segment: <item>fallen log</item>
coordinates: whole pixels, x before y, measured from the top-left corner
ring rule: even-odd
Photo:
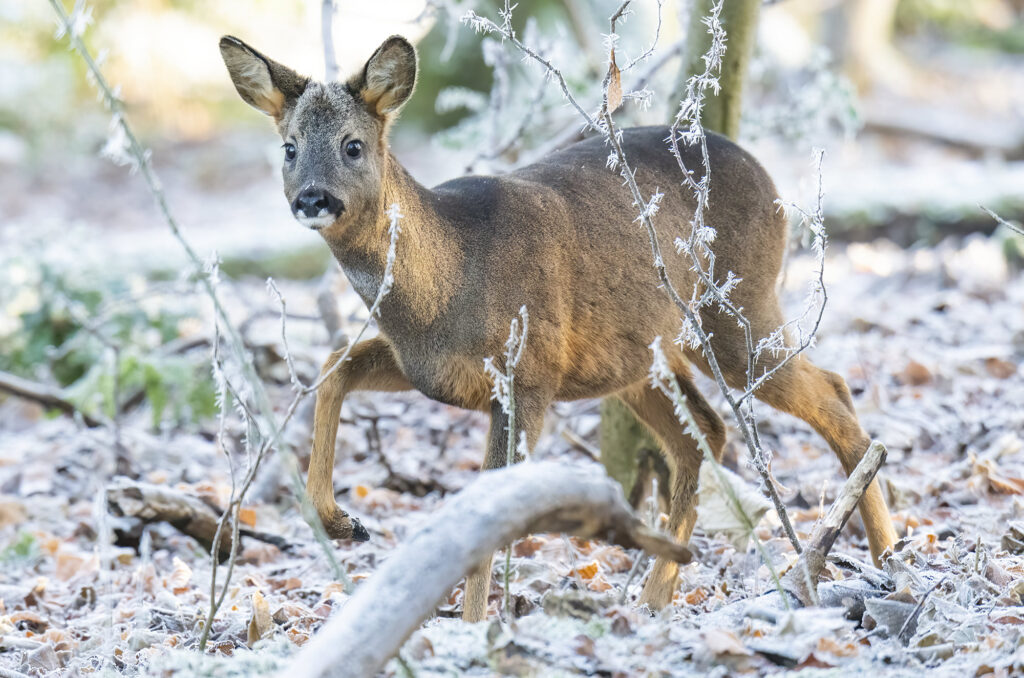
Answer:
[[[117,478],[114,484],[107,491],[107,505],[112,514],[119,517],[135,518],[145,523],[166,522],[185,534],[195,539],[207,551],[211,550],[222,510],[197,496],[163,486]],[[269,543],[284,551],[293,546],[280,537],[240,527],[238,534]],[[231,527],[229,522],[222,533],[218,555],[222,562],[231,556]]]
[[[114,484],[107,489],[106,497],[109,510],[114,516],[136,518],[145,523],[167,522],[181,532],[195,539],[205,550],[210,551],[216,534],[219,516],[212,507],[197,496],[159,485],[115,479]],[[231,552],[231,530],[227,525],[221,535],[218,554],[222,561],[228,558]]]
[[[628,548],[638,548],[685,564],[693,558],[688,550],[647,528],[628,508],[620,487],[597,468],[580,467],[554,462],[527,462],[516,466],[482,473],[471,485],[448,500],[433,521],[393,553],[384,564],[301,651],[283,676],[371,676],[377,673],[456,584],[497,549],[524,535],[539,532],[564,532],[583,537],[598,537]]]
[[[92,416],[78,409],[78,407],[63,397],[58,389],[22,378],[7,372],[0,371],[0,392],[4,392],[22,399],[37,403],[48,409],[55,409],[69,416],[74,416],[77,412],[81,417],[85,425],[91,428],[101,426],[103,422]]]

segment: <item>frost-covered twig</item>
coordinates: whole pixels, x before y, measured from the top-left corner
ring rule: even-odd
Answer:
[[[661,337],[657,337],[650,346],[653,356],[650,379],[651,386],[661,392],[673,403],[675,414],[685,432],[696,442],[706,464],[710,464],[719,486],[724,492],[729,508],[748,536],[754,543],[773,580],[774,585],[786,601],[781,578],[763,544],[755,531],[756,524],[745,510],[729,478],[723,471],[710,446],[704,433],[688,405],[686,396],[682,392],[677,378],[670,368],[661,346]]]
[[[266,393],[238,333],[231,324],[215,287],[215,281],[204,273],[205,264],[185,237],[170,207],[165,194],[152,166],[150,152],[141,145],[125,117],[119,90],[111,87],[83,41],[82,34],[89,21],[90,9],[80,0],[70,16],[59,0],[49,0],[58,18],[57,40],[65,36],[82,59],[105,104],[112,113],[112,135],[105,148],[105,153],[139,171],[147,185],[167,226],[186,254],[227,333],[227,339],[253,389],[261,416],[272,415],[273,411]]]
[[[325,371],[316,381],[308,385],[303,384],[294,371],[293,362],[287,349],[284,300],[281,296],[281,325],[287,361],[293,386],[294,396],[274,434],[264,437],[257,452],[251,459],[242,484],[236,490],[233,472],[231,500],[218,525],[218,536],[229,520],[233,530],[232,551],[228,564],[227,582],[230,582],[237,554],[238,516],[245,498],[267,453],[276,446],[302,401],[317,390],[348,358],[351,351],[369,328],[384,298],[390,291],[394,282],[393,271],[402,215],[396,202],[386,212],[389,219],[389,243],[384,274],[374,302],[370,308],[369,315],[357,333],[353,342],[347,345],[344,353],[329,370]],[[336,578],[341,581],[346,590],[352,590],[352,583],[337,564],[330,549],[326,533],[316,512],[309,510],[310,502],[298,474],[298,466],[293,453],[285,457],[293,470],[291,474],[295,491],[303,508],[303,512],[334,571]],[[218,599],[213,599],[199,647],[204,647],[215,614],[223,602],[228,588],[225,584]],[[210,576],[215,588],[216,579],[216,563]],[[280,295],[271,279],[267,286]],[[254,421],[250,421],[250,425],[259,425]]]
[[[325,80],[330,83],[338,78],[338,66],[334,47],[333,34],[333,21],[335,14],[335,0],[322,0],[321,11],[321,21],[322,43],[324,55],[325,69]]]
[[[696,286],[689,302],[683,299],[668,276],[653,220],[663,195],[658,189],[649,199],[643,195],[635,179],[635,173],[621,145],[621,133],[616,129],[612,116],[616,102],[609,100],[609,88],[614,82],[614,37],[609,40],[609,72],[604,81],[601,109],[596,116],[589,115],[572,94],[560,70],[518,39],[511,27],[511,8],[506,0],[501,25],[468,11],[462,20],[480,31],[497,34],[544,67],[548,76],[555,79],[569,104],[579,113],[588,127],[603,135],[611,147],[608,166],[619,171],[639,213],[637,219],[647,231],[655,267],[661,284],[684,317],[691,345],[702,350],[715,380],[735,415],[749,453],[793,547],[799,554],[801,547],[770,473],[758,436],[750,402],[733,396],[717,361],[708,335],[701,327],[699,309],[713,301],[736,318],[744,328],[748,350],[747,381],[751,384],[757,354],[751,335],[750,323],[728,299],[728,290],[740,280],[728,274],[724,283],[717,283],[713,273],[714,254],[710,246],[715,232],[703,223],[704,209],[707,205],[710,182],[710,169],[704,131],[700,123],[704,91],[718,88],[717,74],[725,51],[725,32],[719,19],[723,0],[713,4],[710,16],[704,19],[712,38],[708,53],[704,57],[706,70],[690,79],[687,99],[682,102],[671,131],[669,143],[680,164],[684,180],[695,193],[696,203],[688,249],[704,293],[698,296]],[[682,140],[700,144],[705,168],[704,175],[698,182],[684,164],[677,144]],[[615,20],[619,18],[629,3],[625,2],[610,19],[612,35]],[[686,135],[678,132],[684,120],[689,122]],[[702,257],[711,264],[706,270]]]
[[[484,371],[492,381],[492,398],[498,402],[507,417],[506,434],[507,438],[506,459],[506,466],[512,466],[515,461],[517,438],[516,434],[514,378],[516,369],[524,353],[527,337],[529,316],[525,305],[519,309],[519,318],[512,318],[510,325],[510,333],[505,345],[504,374],[495,366],[493,357],[489,357],[484,360]],[[511,543],[506,549],[506,559],[503,579],[504,585],[504,608],[506,617],[511,618],[510,576],[511,564]],[[526,452],[524,442],[522,454],[525,458]]]
[[[218,267],[205,265],[182,233],[153,170],[149,152],[143,148],[123,114],[123,106],[115,90],[110,87],[82,39],[82,32],[88,22],[89,11],[81,1],[70,16],[59,0],[49,0],[59,20],[58,38],[66,35],[84,62],[104,101],[113,114],[112,125],[114,134],[104,151],[140,171],[156,201],[165,222],[193,265],[204,290],[213,304],[218,338],[223,331],[236,366],[243,376],[246,388],[256,403],[251,409],[239,389],[232,387],[224,375],[217,346],[212,367],[223,405],[224,396],[230,392],[247,429],[245,441],[249,464],[244,477],[238,484],[232,467],[232,490],[230,503],[219,520],[214,544],[219,543],[224,529],[232,529],[232,547],[226,574],[229,583],[235,564],[239,531],[239,513],[246,495],[267,454],[281,443],[283,434],[303,399],[314,392],[348,357],[348,352],[365,332],[393,284],[393,269],[401,215],[397,204],[388,209],[390,242],[384,276],[367,320],[340,360],[311,385],[303,385],[296,376],[294,385],[295,394],[283,417],[278,419],[237,330],[230,321],[217,292]],[[215,556],[211,579],[211,603],[200,643],[201,650],[209,637],[212,622],[229,589],[228,585],[222,586],[220,596],[216,595],[217,560]],[[335,574],[350,591],[351,583],[334,560],[322,527],[314,513],[312,523],[315,534],[335,568]],[[295,489],[303,505],[309,503],[300,482]],[[285,450],[294,460],[294,452],[285,444]]]
[[[824,224],[822,165],[825,150],[817,149],[814,153],[817,178],[817,193],[815,209],[808,211],[796,204],[779,202],[782,206],[799,214],[803,224],[812,235],[812,250],[815,255],[817,267],[815,277],[811,282],[803,313],[798,317],[787,322],[767,337],[761,339],[754,350],[755,362],[764,351],[775,353],[782,352],[786,354],[777,364],[754,379],[752,374],[748,372],[746,389],[737,401],[741,403],[755,395],[757,390],[788,363],[813,345],[829,298],[824,280],[825,257],[828,239]],[[786,329],[796,326],[798,333],[798,340],[796,346],[785,345]],[[809,331],[805,332],[801,323],[817,309],[812,319],[813,323]]]
[[[1024,236],[1024,226],[1019,224],[1005,219],[992,210],[980,204],[979,207],[1000,224],[1020,235]]]
[[[817,602],[816,586],[818,577],[824,567],[828,554],[840,532],[885,460],[887,452],[883,444],[874,440],[856,467],[850,474],[842,489],[823,520],[816,525],[807,543],[807,547],[785,578],[785,586],[803,605],[811,605]]]

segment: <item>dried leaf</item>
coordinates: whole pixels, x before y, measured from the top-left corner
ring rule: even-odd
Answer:
[[[985,359],[985,367],[988,374],[998,379],[1007,379],[1015,375],[1018,369],[1014,363],[995,357],[990,357]]]
[[[0,501],[0,529],[12,525],[16,525],[24,521],[27,517],[27,513],[22,503],[16,500],[5,500]]]
[[[897,379],[901,384],[911,386],[921,386],[927,384],[932,381],[933,376],[930,370],[922,364],[914,360],[910,360],[904,369],[895,375]]]
[[[247,643],[250,648],[258,641],[268,636],[272,629],[273,625],[273,620],[270,611],[269,605],[264,597],[259,591],[255,591],[252,595],[251,601],[252,607],[252,614],[248,625],[247,634]]]
[[[239,511],[239,519],[241,523],[246,525],[249,527],[255,527],[257,522],[256,511],[251,508],[241,508]]]
[[[599,566],[596,560],[577,568],[569,574],[570,576],[579,575],[582,579],[587,580],[593,578],[599,572]]]
[[[742,642],[735,633],[730,630],[722,628],[715,628],[703,631],[701,635],[708,650],[717,656],[723,655],[750,656],[752,653]]]
[[[990,491],[1000,494],[1024,494],[1024,478],[1015,477],[1005,474],[992,459],[984,459],[976,462],[972,469],[972,474],[985,480]]]
[[[615,61],[615,54],[613,49],[611,53],[608,73],[607,78],[608,85],[607,90],[608,112],[613,113],[622,105],[623,95],[621,81],[621,74]]]
[[[187,591],[190,587],[190,582],[192,574],[192,569],[183,561],[179,557],[174,557],[173,562],[173,570],[171,574],[165,581],[165,588],[169,589],[174,595],[179,595]]]
[[[688,605],[698,605],[703,603],[709,599],[709,593],[704,587],[698,587],[689,591],[683,595],[683,601]]]
[[[745,523],[735,515],[724,489],[720,487],[717,472],[707,463],[701,465],[699,476],[699,499],[697,525],[708,535],[723,534],[739,550],[745,550],[749,537]],[[742,509],[750,518],[755,527],[771,507],[770,502],[747,481],[725,468],[720,468],[738,499]]]

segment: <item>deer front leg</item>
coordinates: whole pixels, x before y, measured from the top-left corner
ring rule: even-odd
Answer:
[[[493,558],[493,554],[466,577],[466,585],[464,594],[462,620],[469,622],[483,621],[486,617],[488,601],[491,586]],[[526,431],[528,449],[532,449],[536,442],[543,424],[543,416],[550,399],[535,393],[521,393],[517,390],[515,394],[516,405],[515,424],[515,439],[518,440],[519,432]],[[508,417],[495,401],[491,409],[491,421],[487,448],[482,471],[504,467],[508,464]],[[514,462],[523,461],[519,457]]]
[[[307,493],[328,535],[334,539],[368,540],[369,536],[364,527],[338,507],[334,497],[333,472],[335,457],[335,446],[341,408],[347,393],[358,390],[385,391],[400,391],[412,388],[400,369],[391,347],[383,338],[378,337],[356,344],[351,350],[347,360],[330,374],[317,391],[311,457],[306,487]],[[344,355],[344,349],[331,354],[322,367],[321,375],[328,373]]]

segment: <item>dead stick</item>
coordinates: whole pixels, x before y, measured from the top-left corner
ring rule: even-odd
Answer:
[[[394,553],[300,652],[283,676],[371,676],[376,674],[463,576],[488,558],[495,550],[527,534],[539,532],[563,532],[585,537],[598,537],[683,563],[691,561],[691,552],[647,528],[627,507],[620,487],[599,470],[553,462],[528,462],[484,473],[466,489],[450,498],[430,523]]]
[[[83,412],[74,404],[63,397],[57,389],[13,375],[7,372],[0,371],[0,390],[14,396],[40,404],[49,409],[56,409],[72,417],[76,412],[80,414],[84,423],[89,427],[94,428],[102,425],[101,421]]]
[[[219,516],[202,498],[162,486],[138,482],[129,482],[122,479],[108,488],[106,497],[109,509],[113,515],[138,518],[144,522],[167,522],[183,533],[196,539],[208,552],[211,548],[217,531]],[[231,545],[230,530],[224,530],[220,541],[219,554],[222,561],[230,556]]]
[[[843,487],[824,519],[816,525],[802,555],[784,578],[783,586],[805,606],[814,605],[816,598],[816,582],[825,564],[828,554],[845,524],[885,460],[887,453],[885,446],[880,441],[873,441]]]

